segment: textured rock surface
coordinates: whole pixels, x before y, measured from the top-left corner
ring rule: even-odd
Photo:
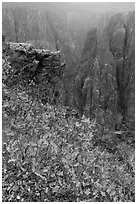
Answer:
[[[76,89],[76,93],[79,93],[79,97],[75,97],[77,101],[80,101],[82,107],[84,104],[80,98],[83,99],[80,95],[80,86],[82,87],[81,91],[81,95],[84,87],[85,82],[89,76],[90,79],[90,87],[92,87],[90,91],[92,93],[86,95],[85,99],[90,107],[91,106],[92,111],[91,111],[93,115],[96,115],[99,110],[105,112],[107,111],[105,110],[112,111],[114,114],[115,110],[116,102],[117,98],[116,87],[116,79],[114,67],[111,65],[114,65],[114,59],[109,50],[108,44],[103,35],[101,35],[97,29],[92,29],[88,34],[87,38],[81,59],[79,70],[80,70],[79,73],[76,78],[76,84],[75,82]]]
[[[123,115],[126,121],[132,118],[134,122],[134,68],[135,64],[134,47],[135,40],[134,33],[134,13],[127,14],[117,14],[112,17],[112,14],[104,16],[104,20],[100,15],[95,16],[89,12],[85,16],[85,13],[57,12],[58,13],[43,11],[38,9],[16,8],[3,8],[3,30],[9,38],[17,42],[29,42],[37,48],[43,48],[55,50],[61,50],[62,56],[66,61],[66,68],[63,76],[64,96],[64,105],[78,108],[82,115],[84,111],[90,107],[90,111],[97,115],[98,109],[101,114],[107,114],[117,119],[117,112]],[[42,54],[36,49],[32,49],[28,53],[26,57],[25,53],[22,61],[22,54],[19,55],[19,51],[15,51],[11,55],[10,61],[17,69],[13,73],[11,82],[17,82],[20,75],[20,69],[23,70],[21,75],[24,80],[33,81],[39,86],[40,90],[44,89],[42,93],[46,95],[50,93],[51,97],[55,91],[57,96],[58,94],[55,89],[61,90],[61,81],[56,77],[52,77],[56,80],[50,80],[51,76],[49,70],[42,67],[50,67],[50,72],[52,69],[52,76],[56,76],[57,72],[52,67],[59,67],[56,52],[52,54],[47,52]],[[22,53],[29,48],[25,48],[25,44],[22,44],[23,49],[19,45]],[[88,30],[89,30],[86,40],[84,45],[85,36]],[[45,55],[44,59],[40,59],[41,55]],[[98,28],[91,29],[95,24]],[[14,45],[12,42],[11,48],[14,49]],[[46,87],[48,93],[47,94],[44,87]],[[48,80],[45,82],[45,75]],[[25,56],[28,60],[25,62]],[[82,49],[82,54],[80,54]],[[50,87],[52,87],[52,92]]]
[[[17,86],[22,85],[26,87],[29,85],[34,85],[32,86],[36,88],[39,93],[38,97],[39,97],[44,101],[48,100],[49,98],[53,100],[54,102],[54,98],[59,97],[59,91],[62,85],[61,78],[63,74],[63,70],[64,66],[63,62],[61,62],[61,56],[59,51],[53,52],[47,51],[49,50],[44,50],[36,49],[31,46],[31,44],[21,43],[11,43],[13,42],[5,43],[3,40],[3,66],[7,60],[9,66],[7,70],[7,66],[4,72],[3,70],[3,81],[6,85],[11,86]]]
[[[134,127],[134,99],[135,91],[134,93],[135,84],[134,86],[135,60],[135,55],[134,46],[135,42],[134,13],[124,16],[120,14],[113,17],[110,21],[107,27],[102,31],[94,29],[88,33],[80,63],[79,68],[78,74],[75,81],[75,87],[77,106],[79,110],[83,113],[84,112],[85,104],[88,105],[88,102],[92,107],[92,116],[96,115],[98,111],[100,112],[99,117],[106,118],[106,113],[114,125],[117,122],[119,115],[123,115],[124,122],[131,122]],[[83,96],[82,91],[88,76],[92,87],[91,94],[86,93],[84,103],[83,100]]]
[[[116,17],[115,15],[111,20],[111,33],[109,33],[109,35],[110,49],[114,57],[116,64],[117,88],[118,90],[118,105],[119,111],[123,113],[124,119],[128,122],[130,122],[130,119],[134,124],[135,108],[134,100],[135,92],[135,41],[135,18],[134,13],[130,13],[126,18],[126,19],[121,16]]]

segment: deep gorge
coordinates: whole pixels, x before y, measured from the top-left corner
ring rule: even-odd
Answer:
[[[135,14],[134,3],[120,3],[116,2],[102,3],[64,3],[18,2],[10,3],[2,3],[2,201],[7,202],[75,202],[135,202]]]
[[[125,119],[129,118],[129,115],[134,118],[133,110],[134,108],[134,52],[135,33],[134,16],[134,12],[123,14],[119,14],[107,15],[103,13],[98,16],[93,13],[88,13],[84,16],[78,12],[61,12],[45,11],[38,9],[30,9],[17,7],[13,8],[3,8],[3,32],[11,42],[30,43],[36,48],[56,51],[61,50],[61,59],[66,61],[66,65],[64,68],[63,80],[64,92],[64,105],[66,105],[76,109],[81,112],[86,104],[85,100],[89,101],[85,93],[85,99],[81,97],[84,81],[87,77],[91,77],[93,91],[92,98],[93,110],[100,108],[106,112],[106,110],[114,111],[113,115],[122,114]],[[101,19],[103,19],[101,26],[100,23]],[[89,19],[94,19],[94,23]],[[94,28],[94,24],[96,24],[96,28]]]

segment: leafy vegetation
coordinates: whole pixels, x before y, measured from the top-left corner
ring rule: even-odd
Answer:
[[[126,16],[122,14],[112,16],[100,14],[94,18],[94,13],[91,15],[82,13],[68,12],[58,13],[26,8],[5,8],[3,11],[3,27],[9,38],[17,43],[8,42],[3,34],[2,55],[2,129],[3,133],[2,144],[2,201],[7,202],[81,202],[135,202],[135,147],[134,115],[135,110],[134,105],[135,98],[134,85],[135,52],[134,47],[135,40],[134,33],[134,12]],[[28,42],[32,43],[36,48],[29,44]],[[92,27],[97,23],[97,28]],[[53,50],[52,52],[43,48]],[[86,34],[89,29],[89,31],[86,39]]]
[[[74,111],[69,111],[65,107],[45,105],[28,95],[26,91],[20,88],[12,90],[3,85],[3,201],[45,201],[49,202],[56,201],[87,201],[91,202],[96,201],[108,202],[115,201],[134,201],[134,153],[134,147],[120,140],[116,139],[114,133],[103,132],[96,120],[90,122],[88,119],[83,117],[82,120],[75,118]]]

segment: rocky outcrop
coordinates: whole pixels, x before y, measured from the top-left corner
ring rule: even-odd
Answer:
[[[34,86],[32,87],[36,89],[34,94],[38,93],[37,97],[41,97],[40,98],[43,102],[47,102],[48,100],[51,102],[55,101],[60,96],[59,91],[62,85],[62,83],[61,79],[63,74],[63,70],[65,63],[61,61],[61,55],[59,51],[53,52],[46,50],[35,49],[31,44],[21,43],[11,43],[13,42],[6,43],[3,40],[3,82],[8,86],[13,87],[22,85],[23,86],[27,88],[27,87]]]
[[[24,85],[33,83],[41,92],[41,96],[46,101],[46,94],[51,96],[47,98],[52,98],[53,92],[58,96],[58,90],[62,90],[62,83],[59,76],[62,76],[61,59],[65,58],[66,62],[66,68],[63,74],[64,101],[63,104],[67,106],[77,107],[81,115],[88,110],[90,110],[88,114],[94,117],[98,116],[104,120],[107,114],[112,122],[117,120],[117,114],[123,115],[125,121],[129,120],[134,121],[134,77],[135,56],[134,45],[135,41],[134,32],[134,12],[127,15],[123,14],[117,14],[112,17],[106,13],[103,20],[103,15],[86,13],[64,12],[57,12],[17,7],[15,8],[3,8],[3,30],[9,39],[15,42],[29,42],[26,44],[9,43],[8,47],[8,58],[9,64],[13,69],[8,69],[11,73],[7,80],[9,84],[23,83]],[[40,51],[27,44],[32,43],[36,48],[43,48],[51,50],[61,50],[61,58],[59,52]],[[85,36],[88,30],[89,31],[84,45]],[[92,27],[96,24],[97,29]]]
[[[87,27],[83,30],[78,32],[76,26],[74,26],[74,19],[70,19],[71,13],[62,11],[56,10],[56,8],[52,10],[36,8],[23,7],[19,6],[18,7],[3,7],[2,12],[2,16],[3,20],[2,23],[3,31],[9,40],[9,41],[21,43],[28,43],[32,44],[35,48],[42,49],[51,50],[55,51],[60,50],[62,54],[61,53],[61,58],[67,62],[66,69],[65,69],[63,82],[64,86],[64,105],[70,105],[72,100],[72,92],[73,76],[75,71],[76,63],[82,48],[81,44],[84,38],[83,36]],[[81,23],[82,30],[84,22]],[[79,25],[77,18],[76,25]]]

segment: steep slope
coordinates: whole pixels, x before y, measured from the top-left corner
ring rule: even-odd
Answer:
[[[130,122],[132,121],[134,127],[134,120],[135,112],[134,114],[135,107],[134,103],[135,89],[135,58],[135,16],[134,12],[130,14],[125,18],[122,16],[115,16],[112,18],[108,27],[109,33],[108,32],[109,38],[109,42],[110,50],[112,53],[114,57],[116,64],[117,85],[118,93],[118,105],[119,111],[121,111],[126,121]]]
[[[134,12],[127,16],[119,15],[112,17],[108,25],[104,28],[108,20],[102,20],[98,26],[98,17],[93,15],[76,14],[75,12],[69,16],[64,13],[43,12],[36,9],[25,9],[15,8],[6,10],[7,13],[4,19],[4,26],[7,36],[15,42],[8,41],[3,34],[2,39],[2,141],[2,201],[7,202],[108,202],[135,202],[135,164],[134,129],[134,105],[135,95],[134,90],[135,54],[134,46],[135,42],[134,31]],[[90,22],[96,22],[97,28],[89,27],[91,15],[93,18]],[[79,113],[69,107],[71,106],[78,109]],[[86,29],[89,29],[85,40]],[[126,127],[121,122],[126,122]],[[33,46],[26,42],[32,42]]]
[[[47,11],[41,9],[21,7],[10,7],[8,8],[4,7],[2,11],[3,12],[2,16],[3,18],[2,25],[3,31],[10,41],[14,42],[18,42],[31,43],[34,47],[47,49],[55,51],[60,50],[62,54],[61,53],[61,57],[65,59],[67,63],[66,68],[64,74],[64,85],[65,93],[64,103],[67,105],[72,102],[67,98],[72,98],[72,87],[71,87],[73,79],[72,73],[74,73],[79,56],[81,52],[82,47],[81,43],[77,42],[77,39],[82,39],[79,41],[83,42],[84,37],[83,36],[87,31],[87,26],[83,32],[79,31],[78,38],[75,38],[75,34],[77,34],[77,26],[76,29],[73,25],[77,24],[78,18],[74,23],[74,19],[70,18],[71,14],[66,12],[61,11],[61,12],[55,9]],[[75,28],[71,30],[71,26]],[[81,25],[82,28],[83,21]]]
[[[18,7],[12,8],[4,8],[3,11],[3,31],[8,38],[9,36],[9,40],[13,42],[29,42],[37,48],[56,49],[58,39],[58,33],[60,28],[58,27],[58,23],[60,20],[60,26],[62,26],[62,33],[67,33],[65,32],[66,30],[65,25],[63,22],[63,19],[65,22],[65,16],[62,17],[64,18],[60,18],[60,16],[53,13],[44,12],[36,9],[30,9]],[[63,35],[62,37],[62,42],[63,40]],[[53,21],[56,19],[56,22]],[[63,26],[61,24],[63,23]],[[56,24],[56,26],[53,25]]]
[[[90,93],[91,91],[90,97],[89,95],[85,95],[85,99],[82,100],[90,100],[89,105],[91,105],[92,112],[92,116],[97,114],[98,110],[104,111],[108,110],[113,111],[115,110],[115,105],[117,96],[115,88],[116,88],[116,79],[114,67],[115,65],[114,59],[109,50],[109,47],[105,35],[100,33],[100,31],[96,29],[92,29],[88,34],[87,37],[81,58],[80,64],[79,67],[79,73],[76,78],[75,82],[76,90],[76,94],[82,93],[85,81],[86,77],[90,77],[91,89]],[[76,96],[76,100],[79,104],[80,101],[82,107],[84,101],[81,101],[82,97],[77,97],[77,94]],[[91,99],[87,99],[88,96]]]
[[[61,9],[62,10],[56,9],[49,10],[26,7],[3,7],[3,31],[9,39],[9,41],[30,43],[37,48],[42,48],[56,51],[61,50],[61,58],[66,60],[66,66],[64,70],[63,79],[64,98],[63,101],[64,105],[75,107],[83,114],[85,104],[87,104],[87,110],[90,105],[90,112],[94,115],[98,115],[95,111],[99,109],[104,112],[109,112],[108,115],[112,114],[114,118],[117,118],[117,111],[120,115],[122,114],[125,120],[133,116],[132,121],[134,121],[134,42],[134,14],[118,14],[111,16],[114,14],[97,12],[92,10],[92,14],[89,10],[87,12]],[[97,29],[92,26],[96,25]],[[87,33],[87,39],[85,40]],[[82,93],[84,94],[82,98]]]
[[[135,201],[135,182],[134,147],[127,143],[116,140],[113,131],[110,136],[106,131],[103,135],[99,125],[96,121],[90,122],[87,118],[77,119],[69,112],[69,117],[67,107],[45,104],[41,103],[40,98],[33,97],[28,88],[30,79],[34,82],[34,87],[30,85],[30,89],[34,88],[38,83],[39,93],[39,97],[42,91],[41,82],[40,78],[47,80],[51,74],[53,81],[54,75],[58,76],[60,68],[60,57],[59,52],[53,52],[36,49],[25,43],[11,43],[7,44],[3,42],[3,87],[2,92],[3,101],[2,121],[3,129],[2,174],[2,200],[5,202],[31,202],[75,202],[101,202],[108,202],[117,201],[122,202]],[[45,72],[50,75],[42,77]],[[49,87],[45,86],[45,91]],[[49,80],[47,85],[50,85]],[[34,95],[36,90],[34,89]]]
[[[116,15],[111,18],[106,28],[102,30],[98,29],[92,29],[89,33],[88,31],[87,37],[79,65],[78,72],[77,76],[75,80],[75,95],[76,105],[79,111],[83,114],[84,110],[89,102],[90,108],[90,116],[93,117],[99,116],[99,121],[102,117],[102,125],[106,117],[110,118],[111,126],[115,127],[116,124],[124,122],[129,123],[134,129],[134,109],[135,111],[134,102],[134,72],[135,74],[134,66],[134,62],[135,58],[134,54],[134,44],[135,40],[134,33],[135,35],[134,24],[135,20],[134,17],[134,13],[129,13],[126,17],[122,14]],[[90,78],[89,83],[87,83],[87,78]],[[88,88],[84,88],[86,84]]]

